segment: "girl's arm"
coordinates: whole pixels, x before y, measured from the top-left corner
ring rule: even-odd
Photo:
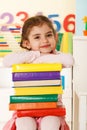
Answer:
[[[33,63],[61,63],[63,66],[64,67],[68,68],[66,67],[72,67],[74,63],[74,60],[72,55],[67,53],[68,54],[64,53],[58,52],[60,53],[52,54],[44,55],[37,58]]]
[[[3,65],[7,67],[10,67],[14,64],[29,63],[33,62],[33,60],[35,60],[38,56],[39,58],[40,54],[39,51],[20,51],[22,52],[11,53],[7,55],[3,58]]]

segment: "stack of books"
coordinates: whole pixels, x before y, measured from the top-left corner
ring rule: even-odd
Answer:
[[[61,81],[61,75],[62,65],[58,63],[44,63],[42,64],[14,64],[12,67],[12,77],[14,84],[14,95],[11,95],[10,97],[9,110],[15,110],[17,111],[17,115],[18,117],[23,116],[30,116],[39,117],[49,115],[64,116],[66,113],[66,111],[64,107],[62,106],[63,107],[58,106],[58,94],[63,94],[63,89]]]

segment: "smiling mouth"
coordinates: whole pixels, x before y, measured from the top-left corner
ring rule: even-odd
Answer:
[[[41,48],[45,48],[50,47],[50,43],[49,45],[45,45],[39,47]]]

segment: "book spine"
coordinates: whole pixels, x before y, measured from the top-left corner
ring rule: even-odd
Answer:
[[[38,102],[36,103],[10,103],[9,106],[9,110],[22,110],[35,109],[39,109],[52,108],[57,108],[57,103],[55,102]]]
[[[49,85],[53,86],[51,85],[55,86],[58,85],[56,86],[61,85],[61,80],[36,80],[34,81],[14,81],[14,87],[22,87],[26,86],[24,87],[29,86],[33,86],[31,87],[38,86],[51,86]]]
[[[17,95],[35,95],[48,94],[62,94],[63,92],[62,86],[55,86],[57,87],[53,86],[49,86],[45,87],[30,87],[18,88],[14,88],[14,94]]]
[[[30,102],[57,102],[58,100],[58,95],[56,94],[50,94],[48,95],[26,95],[22,96],[24,95],[20,96],[16,96],[12,95],[10,97],[10,103],[17,103]]]
[[[47,64],[43,63],[42,64],[38,63],[40,64],[14,64],[12,67],[12,72],[38,72],[51,71],[61,71],[62,69],[62,64],[56,63],[45,63]]]
[[[23,117],[28,116],[37,117],[41,117],[50,115],[57,116],[65,116],[66,114],[66,109],[62,107],[57,107],[59,108],[55,108],[51,109],[53,108],[45,109],[38,109],[28,110],[24,111],[24,110],[17,111],[17,117]]]
[[[57,71],[53,72],[22,72],[16,73],[18,72],[12,73],[12,80],[15,81],[21,81],[34,80],[47,80],[60,79],[60,71],[57,72]]]

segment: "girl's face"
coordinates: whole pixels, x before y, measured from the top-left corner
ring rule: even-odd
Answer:
[[[40,51],[40,53],[50,53],[55,50],[56,46],[56,36],[54,36],[52,29],[51,30],[47,24],[43,24],[42,26],[34,26],[31,31],[28,37],[28,41],[29,39],[27,46],[27,48],[31,48],[29,49],[36,51]]]

